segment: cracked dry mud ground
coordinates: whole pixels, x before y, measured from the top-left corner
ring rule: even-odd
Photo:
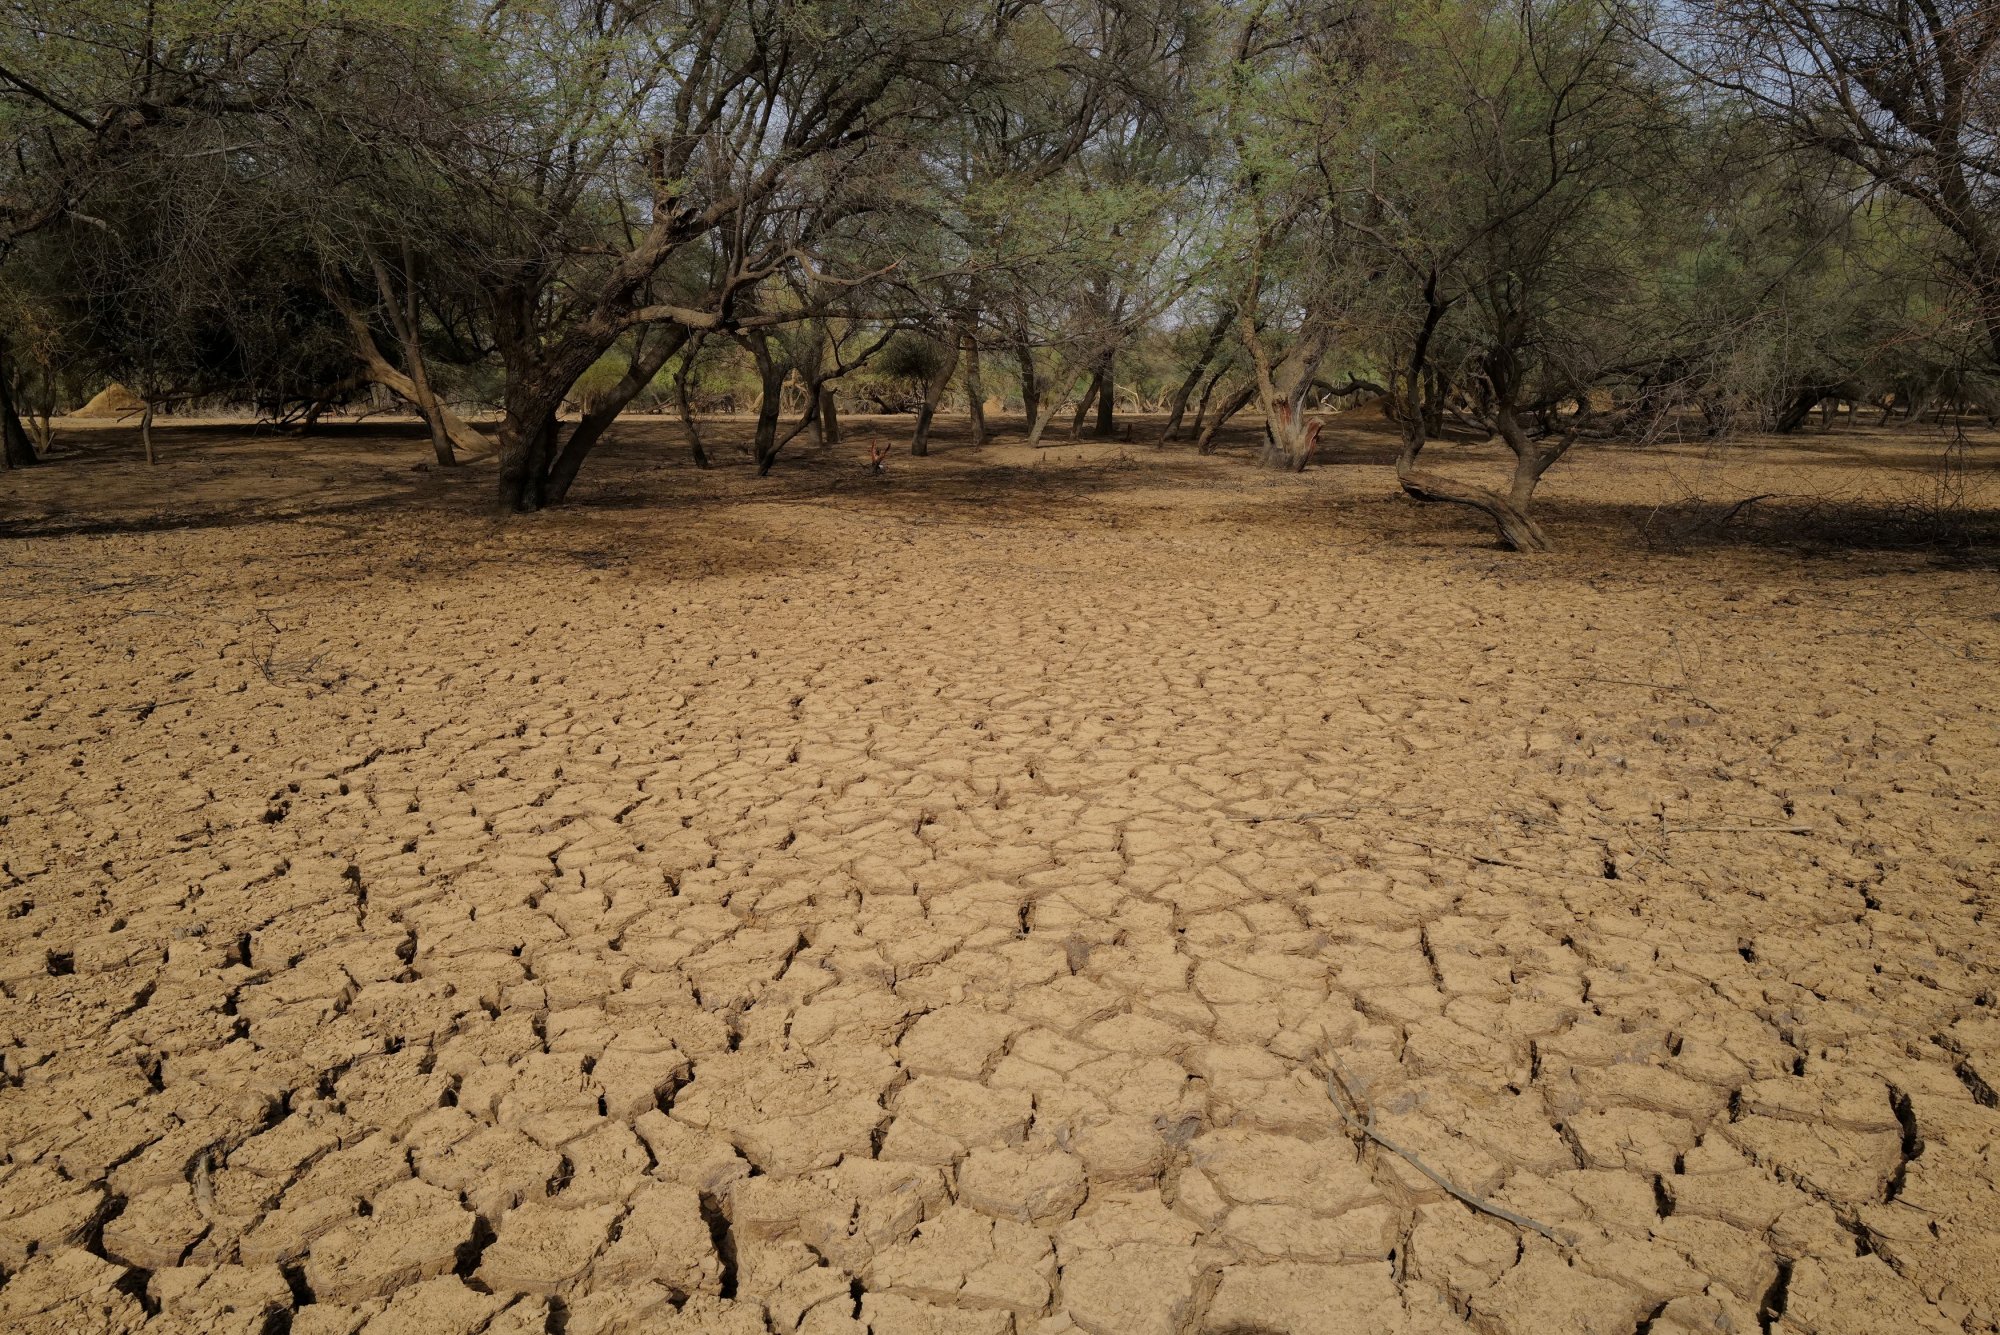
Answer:
[[[19,1331],[794,1332],[892,1335],[1781,1331],[1809,1335],[1993,1330],[2000,1319],[2000,1027],[1990,911],[2000,822],[2000,632],[1992,573],[1894,552],[1644,551],[1626,524],[1691,457],[1596,453],[1552,477],[1551,524],[1570,550],[1537,563],[1500,555],[1461,517],[1394,501],[1378,464],[1279,478],[1187,454],[952,449],[870,479],[850,455],[790,462],[769,482],[666,465],[638,430],[569,511],[506,522],[482,514],[486,483],[411,474],[421,441],[340,439],[318,447],[172,434],[161,472],[91,458],[7,481],[18,536],[5,544],[0,961],[0,1327]],[[1736,493],[1894,487],[1893,467],[1753,451],[1722,467]],[[1401,1159],[1346,1132],[1326,1083],[1334,1061],[1387,1136],[1459,1186],[1552,1227],[1557,1244],[1465,1207]],[[81,496],[109,517],[160,504],[164,477],[186,529],[62,532]]]

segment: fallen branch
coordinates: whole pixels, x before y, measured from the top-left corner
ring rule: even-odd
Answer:
[[[1453,1197],[1475,1210],[1540,1235],[1559,1246],[1574,1247],[1575,1238],[1561,1235],[1550,1226],[1494,1203],[1454,1183],[1432,1168],[1413,1152],[1395,1143],[1375,1128],[1375,1111],[1372,1105],[1356,1094],[1344,1077],[1337,1061],[1329,1054],[1328,1090],[1330,1099],[1352,1135],[1371,1142],[1399,1157]]]

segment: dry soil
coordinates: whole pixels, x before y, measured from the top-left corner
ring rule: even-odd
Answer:
[[[1214,459],[1136,443],[971,449],[958,423],[932,457],[868,472],[860,444],[789,458],[760,482],[731,447],[712,473],[686,464],[675,428],[626,425],[565,510],[502,520],[486,511],[489,473],[427,469],[419,435],[369,426],[299,441],[225,427],[164,429],[149,471],[128,428],[78,428],[48,466],[0,478],[0,1061],[0,1328],[68,1332],[806,1332],[810,1335],[1288,1335],[1994,1331],[2000,1315],[2000,1031],[1992,911],[2000,829],[2000,639],[1988,436],[1943,474],[1935,434],[1849,430],[1777,444],[1579,451],[1546,484],[1553,558],[1505,555],[1469,515],[1396,498],[1380,431],[1339,429],[1303,477],[1254,471],[1247,433]]]

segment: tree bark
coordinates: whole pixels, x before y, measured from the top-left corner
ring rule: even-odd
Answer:
[[[691,395],[693,376],[705,336],[697,331],[684,350],[675,378],[676,403],[681,421],[689,439],[692,459],[698,468],[707,470],[711,464],[700,435],[699,427],[692,408]]]
[[[155,413],[155,405],[150,397],[145,401],[141,419],[141,432],[145,461],[150,467],[156,463],[156,459],[152,435],[152,425]]]
[[[1265,467],[1295,472],[1304,470],[1317,438],[1317,428],[1309,428],[1303,408],[1331,335],[1323,325],[1307,328],[1275,368],[1270,361],[1254,319],[1247,307],[1238,319],[1242,339],[1252,358],[1254,377],[1251,386],[1265,413],[1266,442],[1259,461]]]
[[[428,426],[433,442],[436,461],[443,467],[453,467],[457,462],[450,436],[441,419],[438,403],[429,382],[426,361],[421,348],[421,326],[415,283],[411,277],[412,257],[406,245],[402,252],[405,276],[401,300],[386,267],[371,247],[369,254],[380,294],[401,347],[417,410]]]
[[[927,382],[924,397],[917,416],[916,427],[909,453],[918,458],[928,454],[928,440],[935,412],[956,370],[960,351],[958,339],[950,339],[945,342],[946,354],[937,373]]]
[[[1190,430],[1197,439],[1201,436],[1214,392],[1219,386],[1227,370],[1227,366],[1216,369],[1204,386]]]
[[[752,351],[758,369],[761,392],[758,414],[753,440],[753,453],[760,476],[767,474],[776,457],[778,446],[776,431],[782,408],[783,382],[790,368],[772,354],[769,337],[754,333],[743,340]]]

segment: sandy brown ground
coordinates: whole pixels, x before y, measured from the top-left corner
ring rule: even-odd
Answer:
[[[1286,478],[1247,468],[1248,435],[1214,460],[1140,446],[942,448],[871,477],[850,446],[755,480],[740,459],[697,473],[666,426],[637,423],[588,472],[570,509],[503,521],[486,512],[489,474],[424,471],[418,436],[170,429],[149,472],[127,431],[75,432],[66,458],[0,481],[0,903],[0,1329],[32,1331],[789,1332],[915,1335],[1443,1332],[1945,1332],[2000,1324],[2000,1017],[1991,911],[2000,856],[2000,635],[1991,516],[1926,511],[1935,439],[1853,432],[1763,447],[1582,452],[1550,477],[1546,518],[1565,552],[1535,561],[1500,554],[1469,515],[1394,498],[1380,433],[1332,432],[1327,466]],[[1389,1147],[1553,1235],[1470,1209]],[[1975,490],[2000,448],[1989,436],[1971,448]]]

